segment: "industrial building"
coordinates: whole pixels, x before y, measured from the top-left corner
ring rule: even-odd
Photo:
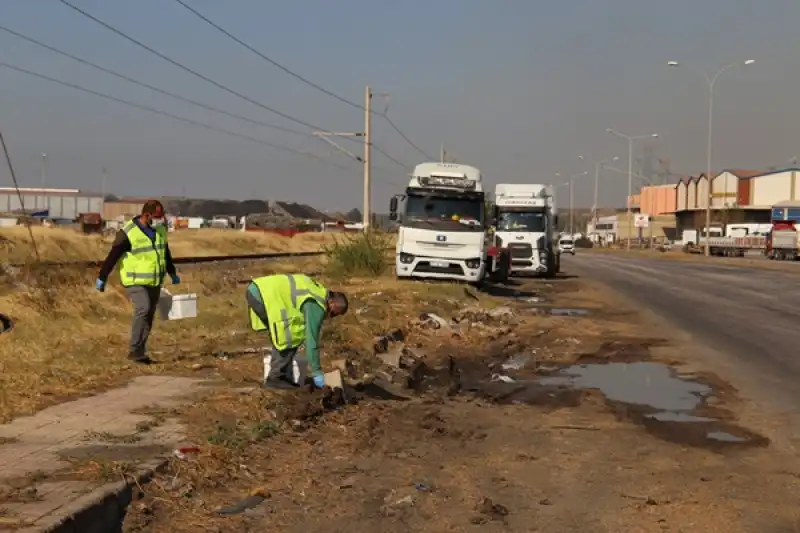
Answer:
[[[706,213],[710,197],[712,225],[725,225],[733,223],[769,224],[772,207],[787,202],[800,201],[800,192],[797,181],[800,176],[800,167],[766,171],[727,169],[711,176],[709,193],[709,181],[705,173],[682,179],[675,185],[643,187],[640,193],[629,197],[628,204],[634,212],[655,216],[674,214],[677,231],[700,229],[706,226]],[[619,231],[618,238],[623,238]]]
[[[675,240],[677,235],[676,228],[676,218],[674,214],[665,214],[653,216],[647,216],[646,227],[637,227],[635,221],[638,214],[633,212],[629,223],[627,212],[598,218],[596,226],[592,221],[587,225],[587,233],[592,241],[601,244],[609,244],[619,240],[627,240],[628,238],[660,241],[667,240]]]
[[[12,215],[31,214],[46,212],[46,217],[52,219],[61,219],[74,220],[80,213],[102,213],[103,209],[104,199],[102,194],[82,191],[78,189],[36,188],[20,188],[19,192],[22,197],[21,203],[16,187],[0,187],[0,213],[7,213]]]

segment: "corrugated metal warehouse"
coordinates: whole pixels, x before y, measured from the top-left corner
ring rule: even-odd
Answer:
[[[38,211],[49,210],[49,218],[75,219],[79,214],[93,212],[102,213],[104,201],[102,194],[84,192],[77,189],[31,188],[20,188],[25,210],[28,213]],[[12,187],[0,187],[0,212],[13,213],[22,213],[22,207],[16,189]]]
[[[106,220],[114,220],[119,217],[130,218],[140,214],[145,201],[136,199],[134,200],[108,201],[104,203],[103,212],[103,218]]]

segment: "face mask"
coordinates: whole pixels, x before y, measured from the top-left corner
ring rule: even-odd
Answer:
[[[164,226],[165,222],[164,219],[151,219],[151,227],[156,228]]]

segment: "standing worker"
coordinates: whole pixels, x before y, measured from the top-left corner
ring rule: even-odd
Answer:
[[[153,362],[147,354],[146,347],[160,295],[165,275],[169,275],[173,284],[180,284],[167,242],[167,230],[163,205],[158,200],[149,200],[144,205],[140,215],[127,222],[117,234],[111,249],[100,269],[96,283],[96,289],[102,293],[105,289],[107,279],[117,263],[121,259],[120,272],[122,284],[134,307],[128,358],[138,363],[149,364]]]
[[[319,351],[322,324],[326,316],[334,317],[345,314],[348,309],[348,300],[344,294],[331,291],[306,275],[298,274],[291,275],[275,274],[253,279],[247,289],[246,295],[251,327],[255,331],[269,331],[272,342],[272,355],[265,359],[263,386],[278,389],[295,389],[301,385],[292,375],[298,348],[304,344],[306,356],[310,367],[314,385],[318,388],[324,388],[324,376],[321,368]]]

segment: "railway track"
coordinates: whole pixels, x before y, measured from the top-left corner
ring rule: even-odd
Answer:
[[[263,260],[306,257],[311,257],[323,255],[324,251],[309,251],[307,252],[275,252],[255,254],[212,256],[180,257],[173,258],[173,263],[177,265],[187,265],[252,260]],[[101,260],[93,260],[89,261],[68,261],[64,262],[44,261],[32,264],[23,264],[19,263],[15,264],[9,264],[6,266],[17,268],[22,268],[34,266],[39,268],[44,267],[60,267],[95,268],[100,266],[104,262]]]

